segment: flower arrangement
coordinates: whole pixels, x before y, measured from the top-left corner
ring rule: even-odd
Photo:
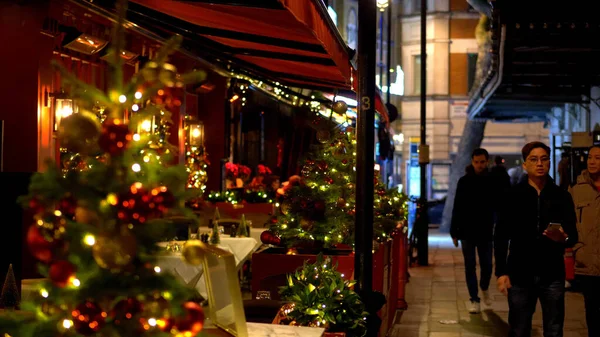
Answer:
[[[225,164],[226,174],[226,178],[231,180],[235,180],[238,176],[239,172],[238,167],[239,166],[230,162],[228,162]]]
[[[270,168],[264,165],[260,164],[259,163],[257,171],[259,176],[264,176],[273,174]]]
[[[247,166],[239,164],[237,164],[238,176],[238,177],[244,181],[247,181],[250,177],[251,173],[251,169]]]
[[[320,327],[325,327],[327,332],[344,332],[348,336],[363,336],[366,332],[366,318],[368,314],[358,294],[352,290],[356,281],[344,280],[343,275],[337,271],[337,265],[332,265],[330,258],[324,258],[322,254],[318,254],[315,264],[306,263],[293,274],[288,274],[287,278],[288,284],[280,289],[282,299],[290,302],[280,309],[278,324]]]

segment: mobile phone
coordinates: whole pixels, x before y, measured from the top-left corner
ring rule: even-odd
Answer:
[[[563,226],[559,223],[550,223],[547,228],[548,231],[559,231],[562,227]]]

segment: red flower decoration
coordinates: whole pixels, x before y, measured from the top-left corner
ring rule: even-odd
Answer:
[[[244,165],[238,164],[237,167],[238,173],[240,177],[248,178],[251,174],[251,169],[248,167]]]
[[[238,175],[238,167],[237,165],[230,162],[228,162],[225,164],[226,172],[226,176],[230,179],[235,179]]]
[[[258,174],[261,175],[268,175],[272,174],[272,172],[267,166],[259,164],[258,167]]]

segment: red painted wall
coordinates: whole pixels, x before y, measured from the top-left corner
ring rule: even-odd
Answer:
[[[40,31],[44,18],[48,11],[48,1],[29,1],[22,5],[1,1],[0,6],[0,45],[5,46],[0,54],[0,66],[2,70],[2,79],[0,83],[0,100],[2,104],[0,111],[0,120],[4,120],[4,144],[3,148],[4,172],[33,172],[37,170],[37,163],[38,69],[42,48]]]

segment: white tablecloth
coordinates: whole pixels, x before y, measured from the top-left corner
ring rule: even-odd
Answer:
[[[194,266],[187,263],[182,259],[181,253],[177,252],[167,252],[158,258],[158,265],[163,272],[170,272],[181,280],[184,284],[197,289],[202,296],[206,298],[206,288],[202,266]],[[253,238],[233,238],[222,235],[218,247],[230,252],[234,255],[236,266],[238,270],[242,267],[244,262],[248,260],[252,254],[261,245]],[[158,244],[166,249],[168,242],[163,242]],[[182,248],[185,242],[178,241]]]

